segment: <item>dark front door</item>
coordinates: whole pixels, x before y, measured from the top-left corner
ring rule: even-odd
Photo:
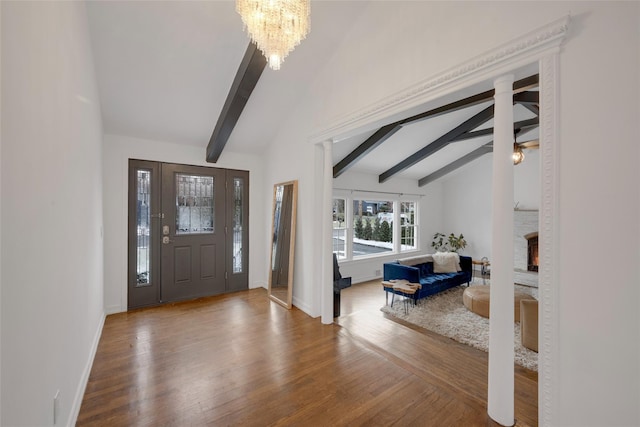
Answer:
[[[161,295],[163,301],[174,301],[222,293],[225,291],[225,186],[225,173],[223,169],[167,164],[162,164],[162,211],[163,215],[161,235]]]
[[[205,167],[130,160],[129,215],[129,277],[128,308],[135,308],[211,295],[248,288],[248,172]]]

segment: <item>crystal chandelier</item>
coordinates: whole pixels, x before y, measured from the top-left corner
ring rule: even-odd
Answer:
[[[307,35],[310,29],[310,0],[236,0],[236,8],[250,37],[265,56],[270,67],[275,70],[279,70],[281,64],[285,58]]]

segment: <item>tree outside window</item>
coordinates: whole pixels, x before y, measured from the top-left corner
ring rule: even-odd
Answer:
[[[345,209],[346,203],[346,199],[337,198],[333,198],[333,251],[336,255],[338,259],[342,259],[346,258],[346,237],[347,233],[346,220],[346,213]]]
[[[379,253],[387,253],[393,251],[393,235],[392,231],[393,213],[393,209],[394,205],[393,201],[367,200],[353,200],[353,226],[354,230],[353,239],[353,257],[364,256]]]

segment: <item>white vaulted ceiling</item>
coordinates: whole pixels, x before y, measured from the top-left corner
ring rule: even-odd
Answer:
[[[87,5],[94,60],[100,93],[101,107],[105,133],[198,146],[203,147],[203,156],[249,41],[233,1],[90,1]],[[276,132],[302,98],[318,72],[329,59],[368,3],[361,1],[313,1],[311,34],[287,57],[280,71],[265,68],[242,113],[225,147],[225,151],[260,153],[276,136]],[[351,170],[379,175],[488,106],[489,102],[407,125],[356,163]],[[491,135],[451,144],[395,176],[419,180],[492,140]],[[334,145],[333,154],[334,166],[375,131],[371,131],[347,138]],[[517,104],[513,112],[516,120],[531,118],[534,114]],[[529,133],[527,139],[535,138],[535,133]],[[493,126],[491,121],[479,128]]]
[[[233,1],[92,1],[87,3],[93,52],[98,80],[105,133],[123,135],[206,147],[249,41]],[[312,2],[312,32],[286,59],[280,71],[265,69],[244,110],[225,148],[232,151],[259,152],[273,139],[275,132],[303,94],[317,71],[327,60],[364,7],[363,2]]]

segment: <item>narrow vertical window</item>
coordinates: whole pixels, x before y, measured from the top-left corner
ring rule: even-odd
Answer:
[[[412,201],[410,202],[400,202],[401,210],[400,216],[401,224],[401,251],[417,250],[418,246],[417,238],[416,209],[417,203]]]
[[[233,273],[241,273],[244,271],[243,258],[243,203],[244,179],[240,178],[234,178],[233,183],[233,234]]]
[[[345,211],[346,201],[345,199],[337,198],[333,198],[333,253],[335,253],[338,259],[346,259],[346,242],[347,232]]]
[[[150,187],[151,171],[147,170],[137,170],[136,181],[136,202],[136,230],[137,234],[136,253],[136,271],[137,275],[136,286],[146,286],[151,283],[150,260],[150,230],[151,220],[150,204],[151,200]]]

